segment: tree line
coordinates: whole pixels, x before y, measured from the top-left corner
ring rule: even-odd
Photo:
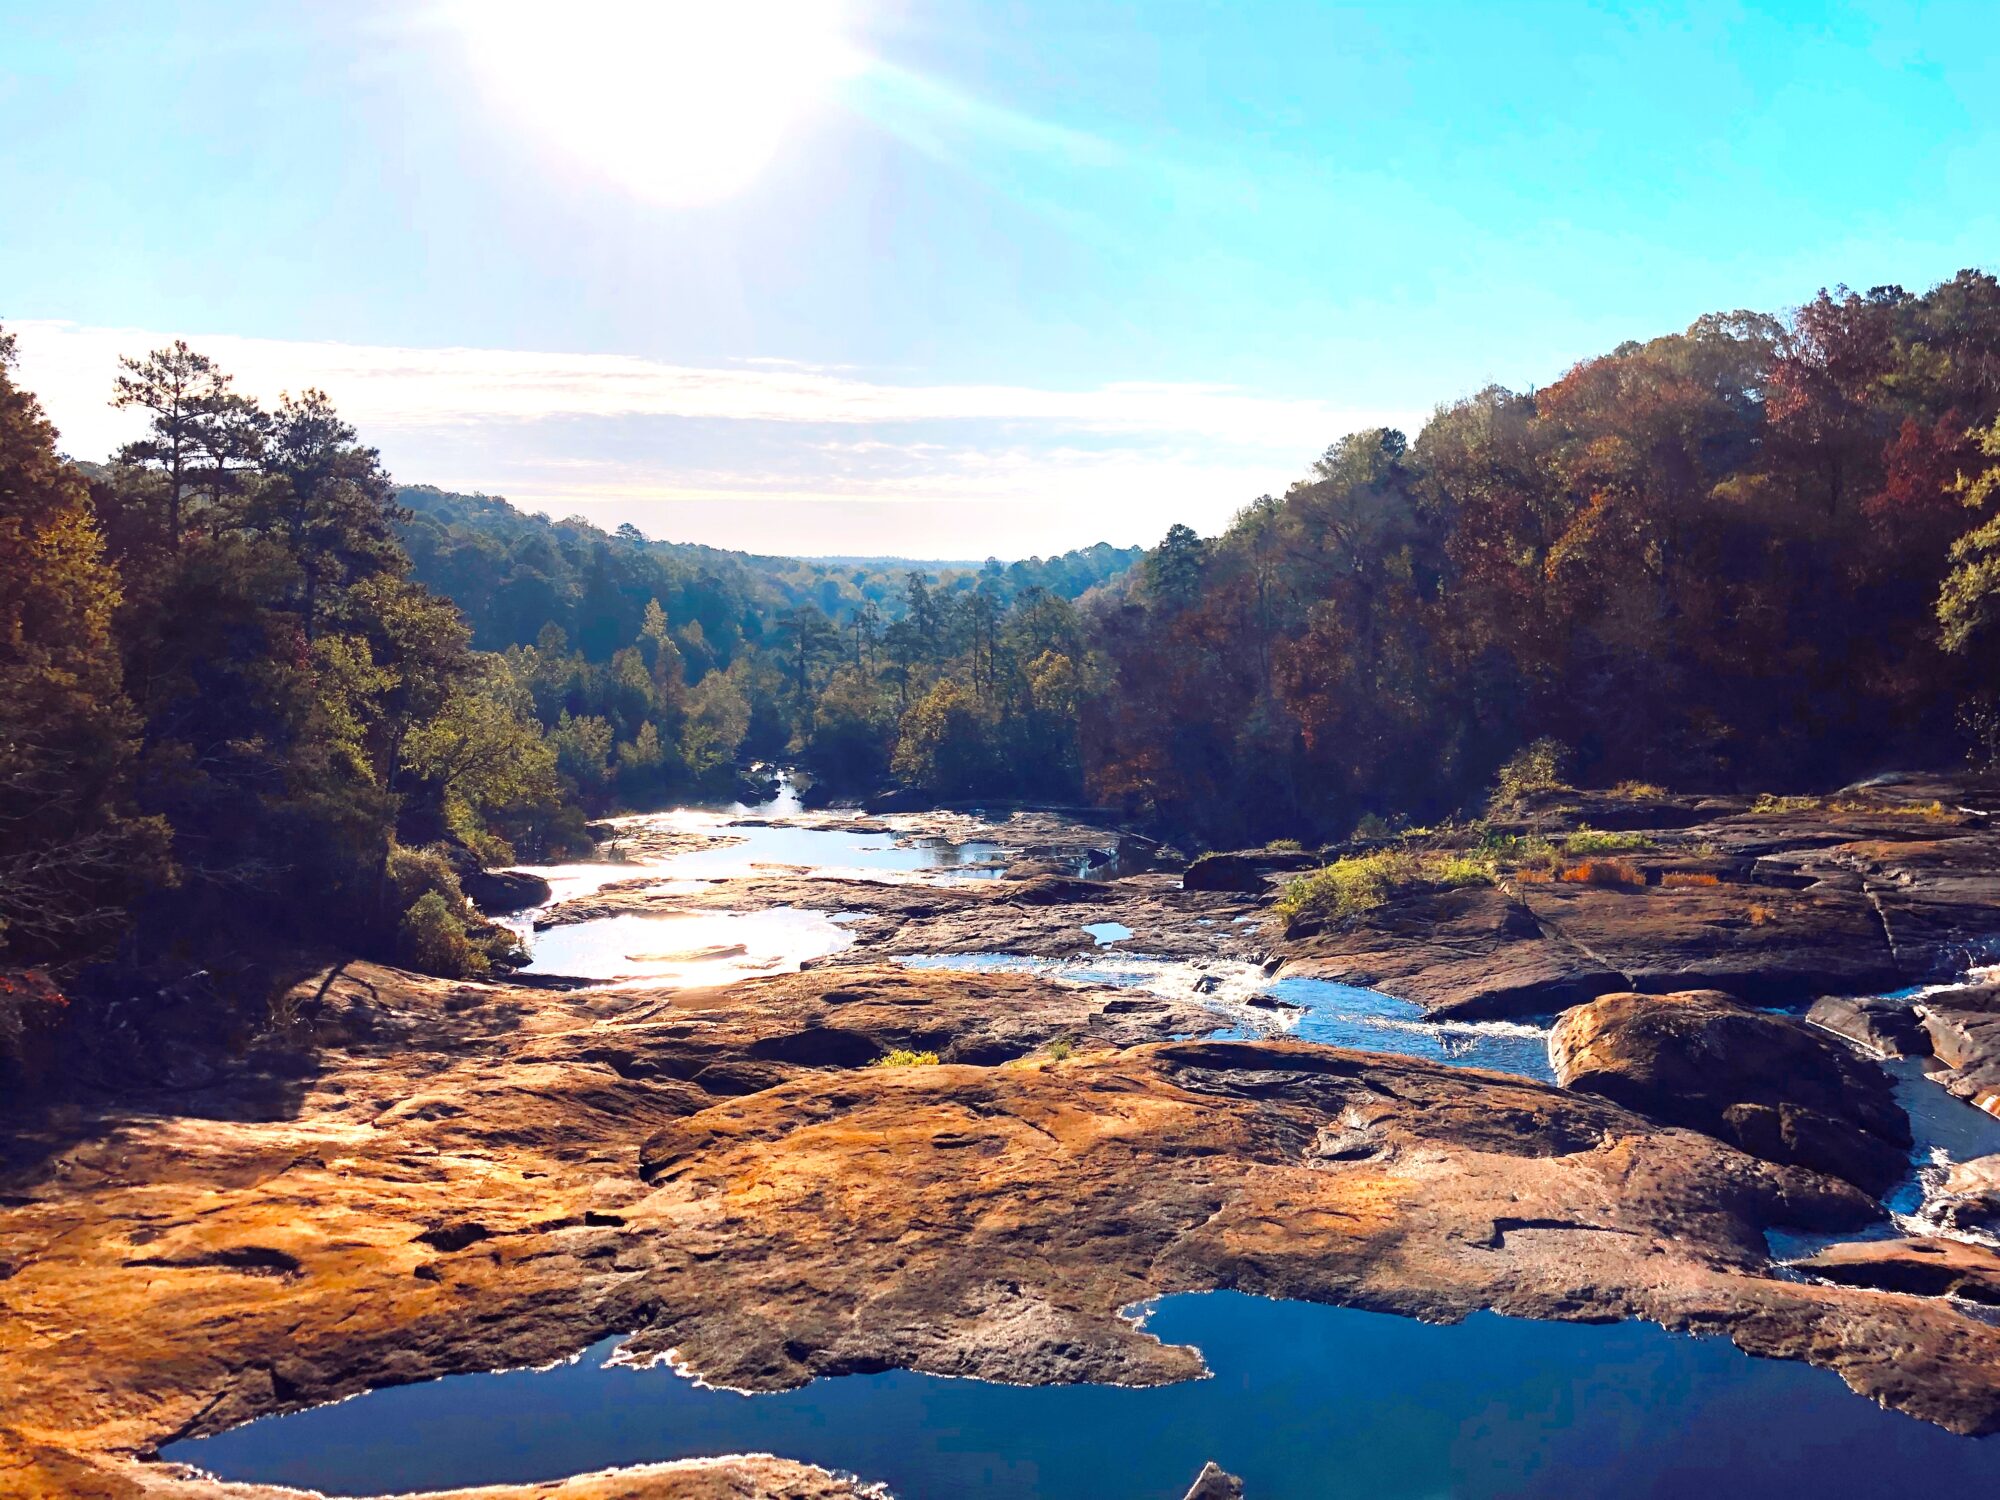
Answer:
[[[813,771],[826,795],[870,793],[896,781],[935,795],[1020,795],[1071,800],[1083,794],[1077,731],[1082,645],[1076,598],[1128,571],[1143,551],[1100,545],[1059,555],[961,569],[879,559],[836,562],[767,558],[652,540],[628,525],[610,533],[586,521],[525,514],[502,500],[415,487],[399,492],[409,516],[399,527],[417,579],[459,604],[479,645],[497,652],[533,703],[572,803],[592,812],[732,793],[745,763],[789,761]]]
[[[0,334],[0,897],[0,939],[12,964],[109,957],[127,972],[185,971],[283,941],[395,956],[444,972],[478,972],[510,955],[511,937],[475,919],[461,896],[461,878],[559,830],[565,813],[556,755],[502,658],[474,650],[459,610],[413,580],[396,529],[406,517],[376,456],[316,389],[263,406],[233,390],[227,373],[182,343],[122,362],[112,399],[144,417],[145,433],[104,465],[76,466],[58,455],[55,430],[14,376],[14,342]]]
[[[1892,286],[1823,292],[1785,318],[1744,311],[1702,317],[1683,333],[1623,345],[1528,393],[1493,387],[1439,409],[1414,440],[1385,429],[1338,441],[1283,496],[1259,496],[1214,538],[1174,526],[1124,585],[1090,609],[1082,736],[1092,794],[1218,841],[1347,832],[1364,814],[1433,817],[1466,804],[1514,749],[1546,737],[1569,747],[1581,778],[1604,785],[1630,779],[1721,789],[1832,783],[1894,765],[1945,766],[1967,751],[1989,764],[2000,747],[1993,617],[2000,575],[2000,428],[2000,284],[1968,270],[1920,295]]]
[[[125,362],[112,398],[145,416],[146,433],[104,465],[70,463],[0,343],[0,934],[13,961],[115,948],[134,963],[188,953],[227,934],[270,930],[465,973],[507,958],[507,936],[472,919],[458,888],[481,865],[582,848],[590,815],[736,793],[752,760],[803,764],[831,796],[899,787],[931,798],[1091,799],[1190,845],[1347,834],[1361,818],[1432,818],[1467,805],[1521,746],[1561,743],[1579,780],[1747,789],[1823,784],[1890,766],[2000,757],[1994,623],[2000,591],[2000,283],[1969,270],[1926,292],[1831,290],[1784,317],[1737,311],[1586,360],[1541,390],[1488,389],[1441,408],[1416,436],[1376,429],[1338,440],[1281,496],[1258,496],[1214,537],[1177,525],[1144,554],[1107,547],[977,569],[760,558],[524,514],[499,499],[393,486],[373,452],[314,390],[262,408],[184,344]]]

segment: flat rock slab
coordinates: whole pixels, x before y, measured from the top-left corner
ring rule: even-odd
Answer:
[[[2000,1253],[1990,1248],[1948,1239],[1922,1238],[1856,1242],[1833,1246],[1794,1264],[1798,1271],[1848,1285],[1870,1287],[1929,1296],[1952,1296],[1989,1305],[2000,1305]]]
[[[9,1483],[69,1493],[208,1493],[140,1460],[159,1443],[390,1383],[549,1360],[629,1329],[638,1355],[670,1351],[717,1384],[775,1390],[822,1374],[896,1367],[1014,1381],[1168,1381],[1200,1372],[1196,1351],[1161,1344],[1118,1313],[1157,1294],[1225,1287],[1451,1320],[1480,1308],[1562,1320],[1632,1317],[1729,1336],[1749,1351],[1824,1363],[1865,1394],[1962,1431],[2000,1430],[2000,1332],[1936,1298],[1786,1280],[1771,1273],[1763,1236],[1774,1225],[1833,1230],[1874,1214],[1863,1194],[1824,1175],[1762,1162],[1700,1134],[1653,1124],[1617,1105],[1499,1074],[1295,1043],[1126,1042],[1145,1018],[1091,991],[1002,976],[838,969],[702,992],[542,992],[452,984],[355,964],[306,987],[323,1001],[321,1069],[279,1118],[231,1117],[220,1094],[197,1117],[159,1100],[131,1114],[50,1122],[41,1169],[12,1183],[1,1212],[0,1461]],[[864,1050],[927,1040],[1006,1062],[886,1068],[857,1065]],[[796,1468],[744,1480],[746,1495],[840,1493]],[[1056,1028],[1086,1040],[1073,1056],[1019,1049]],[[361,1006],[376,1019],[351,1042],[342,1017]],[[1159,1036],[1186,1024],[1169,1006],[1152,1018]]]

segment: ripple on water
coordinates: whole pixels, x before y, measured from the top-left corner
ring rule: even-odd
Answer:
[[[1230,1040],[1285,1035],[1336,1046],[1386,1052],[1462,1066],[1488,1068],[1552,1083],[1547,1026],[1515,1021],[1463,1022],[1427,1020],[1417,1006],[1379,992],[1324,980],[1297,978],[1272,980],[1253,964],[1228,961],[1194,962],[1166,959],[1118,950],[1064,959],[1005,954],[924,955],[900,960],[910,967],[1041,974],[1061,982],[1130,988],[1207,1005],[1230,1023],[1219,1035]],[[1273,1009],[1256,1002],[1276,999],[1295,1009]]]
[[[227,1478],[357,1494],[545,1480],[609,1466],[746,1451],[771,1452],[884,1481],[904,1500],[1173,1500],[1210,1458],[1242,1477],[1255,1500],[1356,1496],[1375,1500],[1602,1495],[1760,1500],[1779,1494],[1857,1495],[1902,1492],[1917,1475],[1926,1491],[1967,1495],[2000,1493],[2000,1444],[1962,1439],[1857,1398],[1830,1372],[1742,1355],[1725,1340],[1670,1335],[1653,1326],[1531,1323],[1481,1313],[1449,1327],[1355,1310],[1212,1293],[1165,1298],[1148,1313],[1147,1329],[1168,1342],[1197,1344],[1214,1373],[1208,1380],[1141,1389],[1100,1386],[1020,1387],[896,1372],[822,1379],[796,1391],[750,1397],[702,1387],[668,1368],[608,1364],[615,1338],[554,1369],[456,1377],[395,1388],[165,1448],[163,1458],[196,1464]]]

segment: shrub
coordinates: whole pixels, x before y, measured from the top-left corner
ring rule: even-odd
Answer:
[[[1751,809],[1752,814],[1781,814],[1816,810],[1822,805],[1822,799],[1811,796],[1779,796],[1765,792],[1759,796]]]
[[[1892,802],[1877,802],[1849,799],[1832,803],[1830,810],[1839,813],[1922,819],[1930,821],[1950,820],[1956,817],[1956,813],[1936,799],[1926,803]]]
[[[1715,887],[1721,884],[1720,878],[1715,874],[1707,872],[1669,871],[1662,876],[1661,885],[1665,888],[1686,888]]]
[[[1558,878],[1565,882],[1613,887],[1643,887],[1646,883],[1644,873],[1628,861],[1616,859],[1587,860],[1563,870]]]
[[[1513,806],[1528,792],[1567,788],[1566,775],[1570,753],[1560,742],[1544,736],[1517,751],[1504,762],[1497,772],[1492,804],[1495,808]]]
[[[464,897],[456,871],[446,849],[436,844],[415,848],[392,843],[388,853],[385,872],[396,910],[405,911],[426,893],[436,893],[454,910],[463,908]]]
[[[470,939],[462,909],[455,909],[440,892],[431,889],[419,897],[405,912],[398,930],[398,953],[403,962],[414,969],[448,978],[477,977],[489,972],[490,965],[486,955]]]
[[[1360,818],[1353,829],[1351,837],[1355,840],[1373,842],[1393,837],[1395,830],[1391,821],[1376,813],[1368,813]]]
[[[900,1068],[938,1065],[940,1056],[934,1051],[919,1051],[907,1049],[894,1049],[874,1061],[871,1066],[885,1068]]]
[[[1612,788],[1611,795],[1621,798],[1632,800],[1658,800],[1668,795],[1665,788],[1657,784],[1639,780],[1624,780]]]
[[[1060,1062],[1070,1059],[1076,1053],[1076,1044],[1072,1038],[1064,1036],[1052,1039],[1046,1046],[1046,1054],[1053,1061]]]
[[[1770,906],[1759,903],[1752,903],[1747,909],[1747,916],[1751,927],[1761,927],[1776,921],[1776,913]]]
[[[1484,851],[1419,851],[1393,849],[1346,857],[1291,881],[1273,908],[1286,924],[1304,916],[1327,919],[1356,915],[1381,906],[1398,888],[1430,886],[1455,887],[1491,881],[1497,871],[1493,857]]]
[[[1650,850],[1656,847],[1654,841],[1643,834],[1598,830],[1583,826],[1568,835],[1563,842],[1564,852],[1574,855],[1620,853]]]
[[[1279,839],[1267,842],[1263,849],[1265,853],[1304,853],[1304,845],[1296,839]]]
[[[1495,833],[1489,830],[1482,837],[1476,847],[1479,854],[1496,865],[1510,867],[1516,876],[1525,876],[1531,871],[1551,872],[1557,864],[1557,850],[1553,844],[1539,834],[1519,835]]]

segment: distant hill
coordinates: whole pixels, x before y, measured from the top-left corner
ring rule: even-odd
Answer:
[[[400,529],[419,581],[456,602],[472,626],[477,647],[490,650],[531,643],[553,621],[594,661],[635,639],[648,602],[657,598],[676,630],[695,622],[720,663],[731,660],[740,641],[760,642],[780,614],[809,603],[840,624],[871,603],[885,622],[902,618],[907,576],[914,571],[946,595],[985,589],[1004,607],[1032,587],[1070,600],[1125,573],[1144,551],[1101,544],[1053,556],[1008,562],[945,563],[876,557],[806,559],[769,556],[649,538],[630,525],[609,532],[579,517],[556,520],[523,511],[501,498],[408,485],[397,496],[413,517]]]

